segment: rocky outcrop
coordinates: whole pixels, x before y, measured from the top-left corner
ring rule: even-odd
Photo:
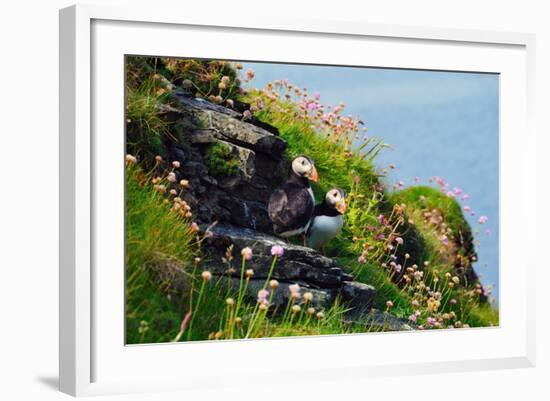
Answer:
[[[176,106],[163,106],[162,112],[171,124],[172,136],[164,140],[168,159],[180,161],[180,167],[175,170],[177,180],[186,179],[190,182],[189,189],[184,195],[184,200],[194,209],[196,220],[200,223],[223,222],[266,232],[272,231],[267,212],[267,203],[270,195],[283,181],[287,173],[284,155],[287,145],[285,141],[279,137],[277,129],[255,119],[246,119],[240,112],[217,105],[203,99],[189,97],[183,92],[175,92],[175,97],[180,103]],[[221,144],[228,148],[239,169],[235,174],[221,174],[213,171],[207,154],[210,147],[217,144]]]
[[[327,308],[339,297],[350,309],[350,313],[357,315],[369,313],[374,299],[374,288],[366,284],[355,282],[352,276],[333,260],[322,255],[312,249],[287,243],[278,238],[249,229],[225,225],[216,225],[204,241],[203,245],[206,253],[204,261],[205,267],[215,274],[227,276],[230,284],[238,286],[241,269],[241,262],[240,250],[245,247],[250,247],[253,251],[253,258],[246,262],[246,269],[253,269],[254,274],[248,285],[248,293],[251,298],[255,298],[258,292],[265,284],[273,258],[271,254],[271,249],[275,244],[284,247],[284,254],[277,262],[272,273],[272,277],[280,282],[279,288],[274,292],[273,304],[277,306],[286,305],[290,295],[288,288],[289,284],[298,284],[302,295],[306,292],[312,293],[313,299],[312,304],[319,308]],[[234,263],[229,263],[227,259],[227,249],[231,249],[235,258]]]

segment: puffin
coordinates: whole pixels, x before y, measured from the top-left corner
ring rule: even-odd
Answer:
[[[343,226],[343,215],[346,211],[347,207],[345,200],[347,196],[345,191],[339,188],[333,188],[327,192],[323,203],[319,204],[315,206],[310,226],[307,232],[307,244],[310,248],[319,249],[323,249],[323,247],[340,233]]]
[[[306,233],[310,224],[315,205],[315,198],[312,190],[310,186],[310,181],[318,182],[318,174],[312,159],[304,155],[299,155],[292,160],[291,166],[288,178],[284,186],[271,194],[268,205],[268,214],[272,223],[275,234],[284,238]]]

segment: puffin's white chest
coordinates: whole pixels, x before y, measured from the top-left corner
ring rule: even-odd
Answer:
[[[312,199],[314,206],[315,204],[315,197],[313,192],[310,186],[308,189],[308,191]]]
[[[308,237],[308,245],[313,248],[317,249],[323,246],[339,234],[343,226],[343,218],[341,214],[336,216],[318,216],[314,218]]]

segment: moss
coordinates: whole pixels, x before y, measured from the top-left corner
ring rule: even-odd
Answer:
[[[211,145],[206,152],[206,161],[210,171],[215,176],[236,176],[239,172],[239,166],[238,159],[233,154],[230,147],[228,145],[218,142],[218,143]]]

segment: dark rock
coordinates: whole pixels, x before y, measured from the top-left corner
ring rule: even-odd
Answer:
[[[171,154],[169,156],[170,160],[174,161],[178,161],[181,163],[185,161],[186,160],[186,156],[185,151],[178,147],[173,147],[169,150]]]
[[[300,298],[295,302],[305,307],[304,304],[303,294],[307,292],[311,293],[313,297],[312,301],[307,302],[307,306],[311,306],[317,309],[329,309],[336,297],[337,291],[333,289],[318,289],[306,287],[303,283],[300,287]],[[284,282],[280,282],[279,287],[273,290],[267,285],[267,289],[272,297],[271,300],[271,307],[282,312],[290,300],[290,293],[288,286],[294,283]],[[254,278],[249,281],[246,290],[246,295],[249,300],[253,300],[257,299],[258,292],[265,286],[265,280],[257,279]],[[239,287],[239,279],[234,277],[228,280],[230,286],[233,290],[237,291]]]
[[[244,227],[249,227],[255,230],[259,230],[265,232],[271,230],[271,224],[265,204],[258,202],[248,201],[232,197],[227,202],[225,206],[231,213],[231,223]]]
[[[369,313],[373,303],[374,295],[374,288],[365,284],[352,281],[351,275],[343,270],[335,261],[320,254],[316,251],[309,248],[287,243],[278,238],[252,230],[228,225],[217,225],[211,229],[209,234],[202,244],[206,254],[204,261],[206,268],[218,275],[226,275],[237,281],[241,273],[241,249],[249,247],[253,250],[253,258],[246,262],[246,269],[253,269],[254,275],[250,283],[252,297],[264,285],[269,273],[273,259],[271,249],[275,244],[284,247],[284,255],[276,261],[271,277],[278,280],[285,289],[282,294],[279,288],[278,303],[286,304],[289,296],[287,288],[289,284],[296,283],[313,294],[316,305],[330,305],[339,294],[355,316]],[[232,245],[233,259],[231,267],[224,260],[227,251]]]
[[[225,266],[220,269],[220,261],[229,246],[232,245],[235,258],[240,261],[240,250],[249,246],[253,251],[254,256],[247,264],[248,268],[254,269],[256,278],[266,278],[272,260],[271,249],[275,244],[284,247],[284,255],[278,260],[273,273],[273,277],[281,280],[294,282],[300,280],[311,283],[319,288],[338,288],[344,283],[343,278],[348,277],[340,266],[333,260],[323,256],[313,249],[287,243],[278,238],[249,229],[217,224],[211,231],[210,235],[204,242],[204,247],[209,253],[206,262],[215,273],[222,273],[226,270]]]
[[[241,119],[243,114],[233,110],[210,102],[206,100],[201,98],[189,97],[188,92],[180,90],[176,90],[172,93],[175,97],[184,108],[189,109],[201,111],[216,111],[214,112],[225,114],[231,117]]]
[[[183,163],[182,167],[182,171],[183,171],[186,177],[192,178],[196,177],[197,178],[207,175],[209,172],[208,167],[204,164],[200,162],[192,161],[188,161]]]
[[[352,308],[354,315],[366,314],[370,312],[374,302],[375,292],[374,287],[363,283],[351,281],[345,281],[341,290],[342,300],[348,304]]]
[[[372,309],[368,314],[354,315],[352,313],[352,319],[347,318],[349,322],[356,321],[360,318],[360,320],[366,327],[368,332],[397,331],[410,331],[416,329],[416,326],[405,320],[396,317],[390,313]]]
[[[192,131],[190,136],[190,140],[192,144],[212,144],[217,142],[215,134],[215,131],[214,131],[210,129],[197,129]]]
[[[246,148],[263,153],[269,157],[277,160],[281,160],[287,145],[285,141],[264,128],[242,121],[242,114],[228,108],[214,104],[202,99],[191,99],[174,92],[175,95],[184,111],[180,109],[179,116],[180,121],[178,125],[180,131],[184,133],[190,129],[194,124],[195,127],[190,136],[194,135],[195,129],[206,130],[216,138],[221,139]],[[173,108],[169,108],[170,113],[178,113]],[[204,135],[203,131],[200,135]]]

